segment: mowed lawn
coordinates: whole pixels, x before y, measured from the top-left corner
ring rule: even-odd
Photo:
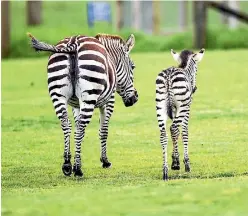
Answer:
[[[199,67],[197,79],[198,88],[193,101],[189,126],[189,154],[191,161],[192,172],[188,174],[184,173],[182,144],[180,139],[181,171],[169,171],[169,182],[162,182],[162,156],[155,110],[155,80],[158,73],[164,68],[175,65],[169,51],[165,53],[132,54],[136,66],[135,75],[135,85],[139,94],[139,102],[134,106],[126,109],[118,95],[114,114],[110,123],[108,146],[108,152],[109,158],[113,165],[111,169],[102,169],[99,159],[100,153],[98,130],[99,126],[98,121],[99,111],[96,109],[91,124],[87,127],[86,134],[82,147],[82,152],[84,177],[81,181],[73,177],[64,177],[61,171],[61,166],[63,162],[63,135],[48,94],[46,68],[47,58],[8,60],[2,61],[2,196],[2,215],[18,215],[33,216],[48,215],[57,216],[78,215],[106,216],[116,215],[141,216],[160,215],[229,215],[247,215],[248,175],[248,92],[247,50],[227,51],[207,51]],[[169,138],[168,152],[169,164],[171,164],[172,143]],[[72,152],[74,156],[74,142],[72,142]]]

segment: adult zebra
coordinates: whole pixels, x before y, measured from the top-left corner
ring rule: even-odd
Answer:
[[[101,154],[100,159],[103,168],[109,168],[111,164],[108,159],[107,154],[107,146],[108,128],[109,120],[114,109],[115,95],[116,90],[121,97],[126,107],[131,106],[138,101],[138,95],[133,83],[133,71],[135,66],[130,58],[129,54],[135,43],[135,37],[131,34],[126,42],[120,37],[112,35],[103,34],[99,34],[94,37],[90,37],[79,35],[63,39],[55,46],[39,41],[30,34],[32,46],[36,51],[49,51],[54,53],[49,58],[47,69],[48,73],[48,88],[57,116],[61,122],[61,126],[64,133],[64,141],[65,145],[64,152],[64,162],[62,169],[64,175],[69,176],[74,172],[74,176],[84,176],[81,167],[81,143],[85,134],[85,127],[89,124],[95,107],[100,109],[100,126],[99,133],[101,144]],[[72,106],[74,119],[76,124],[75,139],[75,159],[73,169],[71,162],[70,144],[71,124],[68,117],[67,104]]]
[[[179,126],[182,126],[182,136],[184,147],[184,157],[185,171],[188,172],[190,171],[190,163],[188,153],[188,124],[190,108],[190,105],[192,101],[192,95],[196,89],[196,83],[197,63],[201,61],[204,55],[204,49],[201,49],[199,53],[195,54],[191,51],[187,50],[184,50],[179,54],[172,50],[171,49],[171,53],[174,59],[178,62],[179,66],[177,67],[171,67],[162,71],[157,77],[156,82],[156,106],[158,123],[160,131],[160,141],[162,146],[163,154],[163,180],[168,180],[167,148],[168,137],[166,133],[166,121],[168,116],[173,122],[170,128],[171,135],[173,144],[172,163],[171,170],[180,170],[180,165],[178,149]]]

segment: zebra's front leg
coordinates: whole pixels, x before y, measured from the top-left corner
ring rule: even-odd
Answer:
[[[75,108],[73,112],[76,124],[75,139],[75,153],[73,171],[75,176],[80,177],[84,176],[83,175],[83,173],[81,169],[81,144],[83,140],[85,134],[85,130],[88,124],[90,123],[94,109],[94,104],[87,104],[87,101],[82,104],[84,105],[80,105],[80,110]]]
[[[101,154],[100,159],[103,168],[109,168],[111,167],[111,163],[108,159],[107,154],[107,145],[108,131],[109,121],[114,109],[114,95],[110,100],[106,105],[106,106],[100,108],[100,124],[99,135],[101,143]]]
[[[180,170],[180,164],[178,148],[178,140],[180,132],[179,131],[177,119],[176,117],[173,121],[173,122],[170,128],[171,136],[173,144],[172,161],[171,169],[174,170]]]
[[[188,128],[189,112],[189,108],[188,106],[188,111],[183,115],[185,115],[182,123],[182,137],[184,148],[184,159],[183,161],[185,165],[185,172],[190,172],[191,168],[190,170],[190,162],[188,154]]]
[[[64,163],[62,166],[62,170],[65,176],[70,176],[72,172],[72,165],[70,159],[71,159],[70,144],[71,125],[71,123],[68,117],[68,113],[66,108],[65,106],[60,110],[62,110],[60,114],[58,113],[57,113],[59,118],[61,122],[61,127],[63,131],[64,135]]]

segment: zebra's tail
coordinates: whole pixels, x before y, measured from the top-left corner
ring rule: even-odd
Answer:
[[[27,33],[27,34],[31,39],[31,45],[35,50],[36,51],[48,51],[56,53],[75,53],[76,49],[76,45],[74,44],[70,44],[70,46],[59,48],[53,45],[47,44],[49,43],[42,42],[36,39],[31,33]]]
[[[173,96],[172,92],[168,89],[170,88],[166,88],[169,90],[167,90],[168,94],[168,98],[167,109],[167,114],[172,121],[173,119],[173,99],[172,101]]]

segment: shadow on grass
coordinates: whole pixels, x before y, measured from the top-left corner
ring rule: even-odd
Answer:
[[[62,179],[77,182],[81,182],[100,181],[104,181],[104,183],[120,182],[124,183],[125,182],[134,182],[132,183],[139,182],[149,182],[153,181],[162,180],[162,172],[161,175],[156,172],[153,173],[154,175],[149,174],[145,173],[138,173],[133,174],[129,172],[123,172],[111,173],[111,174],[107,172],[103,173],[104,172],[94,172],[94,175],[89,175],[85,174],[82,178],[74,177],[73,175],[69,177],[65,177]],[[248,176],[248,172],[246,172],[238,174],[234,172],[226,172],[211,174],[210,175],[202,174],[203,175],[196,173],[197,174],[191,173],[179,173],[177,170],[176,173],[170,173],[169,176],[169,180],[188,179],[210,179],[227,178],[244,176]],[[60,178],[61,180],[61,177],[57,177]]]
[[[91,185],[92,187],[104,185],[109,186],[115,186],[136,185],[151,184],[157,182],[162,182],[162,172],[160,172],[160,169],[151,169],[148,173],[148,169],[130,170],[120,170],[116,168],[114,169],[112,168],[108,170],[100,168],[88,168],[84,169],[84,175],[82,178],[74,177],[73,173],[70,177],[64,176],[62,172],[58,171],[54,172],[52,169],[48,172],[46,168],[37,170],[32,167],[27,167],[24,169],[19,169],[12,172],[14,170],[9,170],[9,172],[5,172],[2,178],[2,186],[4,190],[22,188],[28,188],[32,189],[37,188],[52,188],[64,186],[68,186],[72,187],[78,185],[78,184],[87,186],[87,187]],[[197,172],[185,173],[181,171],[169,171],[169,179],[173,185],[173,180],[184,179],[212,179],[236,177],[244,176],[248,176],[248,172],[239,173],[227,171],[228,172],[210,173],[201,173]],[[15,179],[10,173],[16,173]]]
[[[169,180],[187,179],[209,179],[226,178],[237,177],[244,176],[248,175],[248,173],[243,173],[239,174],[232,172],[224,172],[222,173],[217,173],[208,175],[204,174],[203,175],[199,174],[185,173],[172,174],[170,175],[169,173]]]
[[[183,173],[185,174],[177,173],[179,174],[174,174],[170,176],[169,177],[170,180],[181,179],[209,179],[224,178],[237,177],[244,176],[248,176],[248,172],[243,172],[245,173],[238,174],[234,172],[222,172],[224,173],[219,173],[207,175],[194,174],[190,173]]]

